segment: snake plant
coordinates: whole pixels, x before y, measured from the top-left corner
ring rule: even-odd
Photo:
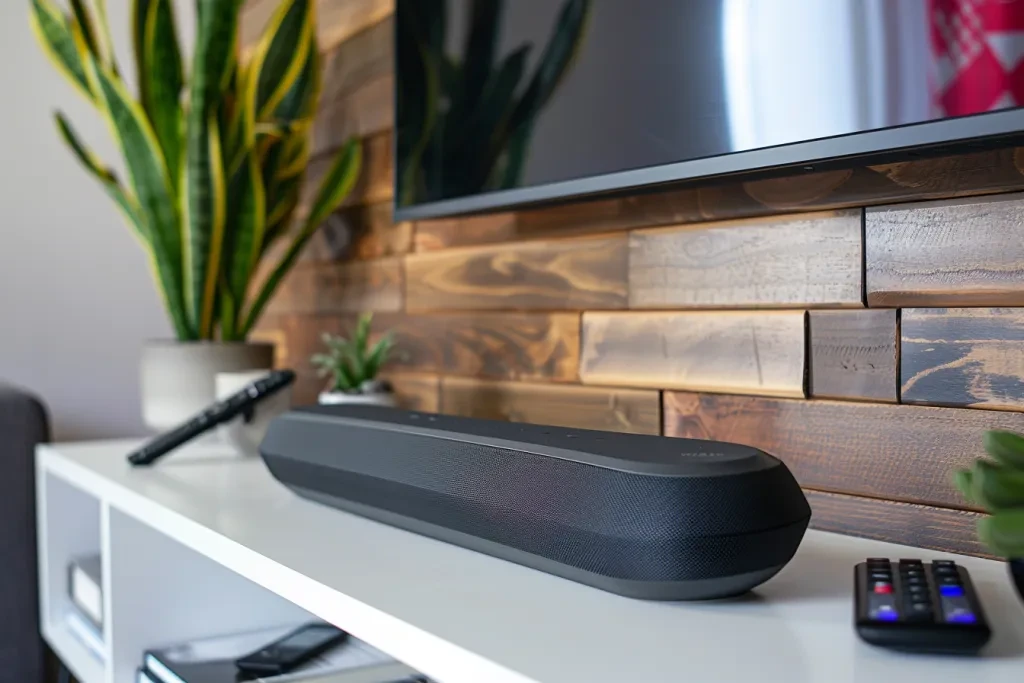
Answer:
[[[355,184],[361,164],[361,147],[353,140],[344,145],[308,206],[299,208],[299,196],[311,150],[312,121],[320,95],[320,60],[315,37],[315,0],[283,0],[254,49],[239,49],[239,22],[242,0],[196,0],[196,41],[189,70],[184,65],[178,41],[173,0],[132,0],[132,34],[138,91],[130,93],[113,52],[105,0],[70,0],[67,12],[50,0],[31,0],[31,26],[43,50],[59,70],[106,120],[120,151],[127,178],[123,182],[81,140],[62,113],[55,114],[58,131],[65,143],[121,210],[147,254],[176,335],[181,340],[245,340],[279,284],[319,225],[333,212]],[[278,239],[288,245],[282,250],[270,250]]]
[[[1024,436],[1006,431],[988,431],[984,437],[985,449],[992,459],[977,459],[971,469],[956,471],[955,483],[966,499],[985,508],[991,515],[978,520],[979,538],[997,555],[1007,558],[1024,558]]]
[[[404,205],[509,188],[519,185],[536,118],[548,103],[571,66],[581,44],[591,0],[567,0],[562,5],[550,39],[539,56],[532,76],[526,70],[533,44],[520,44],[501,60],[496,52],[504,13],[503,0],[471,0],[466,37],[460,56],[453,58],[446,53],[447,0],[418,0],[405,3],[396,28],[397,66],[396,108],[397,158],[401,164],[397,178],[398,203]]]
[[[312,364],[318,368],[319,377],[330,377],[329,391],[350,393],[358,391],[368,382],[375,380],[378,373],[394,347],[393,337],[389,332],[371,347],[369,343],[372,314],[365,314],[360,317],[352,334],[351,340],[325,333],[322,337],[323,344],[327,349],[327,353],[314,354],[310,359]]]

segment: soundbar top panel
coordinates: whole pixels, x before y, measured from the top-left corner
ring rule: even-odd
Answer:
[[[606,468],[641,474],[669,476],[716,476],[756,471],[776,466],[779,460],[754,448],[738,444],[692,439],[670,439],[663,437],[473,419],[371,406],[327,406],[296,407],[289,415],[289,419],[351,425],[520,450]]]

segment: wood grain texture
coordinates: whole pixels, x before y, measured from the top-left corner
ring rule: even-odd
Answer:
[[[381,21],[351,37],[323,55],[322,87],[320,104],[320,111],[330,108],[335,102],[365,85],[386,76],[394,76],[394,53],[393,40],[394,24],[393,17],[389,16]]]
[[[412,410],[435,413],[440,412],[440,379],[438,375],[407,373],[385,373],[382,377],[392,384],[398,407],[408,410]]]
[[[976,521],[981,517],[979,513],[810,490],[804,491],[812,509],[811,528],[935,550],[987,557],[992,556],[977,538]]]
[[[517,229],[518,219],[516,213],[501,213],[421,221],[416,221],[415,226],[414,249],[418,252],[468,245],[477,245],[512,241],[518,237]]]
[[[356,261],[342,264],[328,263],[309,263],[298,266],[289,274],[280,287],[269,308],[273,312],[298,313],[350,313],[400,311],[403,306],[402,267],[401,258],[387,258],[374,261]]]
[[[496,379],[574,381],[578,379],[579,351],[579,315],[567,313],[540,314],[518,313],[451,313],[433,315],[399,316],[393,321],[381,321],[382,329],[390,328],[394,330],[397,350],[389,367],[395,370],[412,370]]]
[[[1005,196],[882,207],[867,210],[865,227],[868,303],[873,306],[1024,306],[1024,196]]]
[[[1005,148],[966,154],[927,158],[910,161],[794,175],[754,181],[719,182],[611,199],[599,199],[519,212],[514,225],[506,226],[508,231],[480,230],[469,232],[447,231],[426,241],[433,248],[520,239],[595,233],[627,229],[759,216],[858,207],[926,199],[961,197],[1024,189],[1024,148]],[[424,222],[423,232],[430,235],[435,230],[430,223]]]
[[[1024,414],[996,411],[814,400],[807,401],[675,392],[664,393],[664,428],[667,435],[730,441],[757,447],[784,460],[803,487],[949,507],[970,508],[952,486],[951,475],[956,468],[966,466],[975,458],[983,456],[982,433],[988,429],[1024,430]]]
[[[409,256],[406,260],[406,304],[409,311],[506,309],[511,310],[550,310],[613,309],[626,307],[627,240],[625,234],[611,237],[528,242],[500,246],[447,250]]]
[[[444,377],[441,386],[441,404],[443,412],[461,416],[578,428],[644,434],[660,434],[660,397],[657,391],[514,382],[495,382],[464,378]]]
[[[809,394],[813,397],[880,401],[895,403],[897,399],[898,314],[895,309],[846,311],[810,311],[809,316],[809,351],[810,355]]]
[[[327,50],[357,33],[386,18],[394,12],[394,0],[317,0],[317,37],[321,50]],[[247,0],[240,18],[240,45],[250,48],[259,38],[268,20],[280,4],[280,0]]]
[[[314,121],[312,155],[319,155],[340,147],[351,137],[365,137],[388,131],[393,127],[394,93],[394,81],[392,76],[387,75],[366,83],[334,101],[328,106],[321,109]]]
[[[365,138],[363,142],[363,163],[359,179],[352,191],[342,204],[343,207],[384,202],[391,199],[393,195],[393,158],[390,131]],[[300,199],[297,214],[301,216],[306,215],[325,175],[336,160],[336,151],[315,157],[309,164],[300,195]]]
[[[310,241],[301,256],[301,260],[316,261],[371,260],[408,253],[412,247],[413,225],[409,222],[393,222],[390,201],[376,204],[346,207],[332,215],[320,228]]]
[[[990,308],[961,308],[957,309],[904,309],[902,313],[901,352],[901,400],[906,403],[980,407],[1000,409],[1024,410],[1024,309]]]
[[[588,312],[583,315],[583,346],[580,374],[586,384],[683,389],[780,396],[803,396],[805,365],[805,315],[803,311],[644,313],[610,313]]]
[[[629,241],[629,299],[631,308],[745,308],[823,306],[862,307],[861,211],[857,210],[839,211],[638,231],[631,233]]]

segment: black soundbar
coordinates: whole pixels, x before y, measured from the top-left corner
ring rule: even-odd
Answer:
[[[259,449],[272,475],[301,496],[395,526],[619,594],[639,598],[669,600],[716,598],[745,592],[776,574],[794,555],[809,522],[810,508],[797,482],[781,461],[756,449],[730,443],[633,435],[462,418],[368,406],[320,406],[297,409],[275,419]]]

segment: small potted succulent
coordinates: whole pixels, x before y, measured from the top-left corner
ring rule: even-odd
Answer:
[[[392,335],[388,333],[371,347],[369,343],[372,315],[367,314],[360,317],[350,340],[326,333],[321,337],[328,352],[312,355],[311,362],[318,370],[319,377],[330,377],[330,384],[319,396],[319,404],[365,404],[394,406],[395,402],[391,386],[385,381],[377,379],[377,375],[393,348],[394,344]]]
[[[1008,566],[1019,596],[1024,600],[1024,436],[1012,432],[992,430],[985,433],[984,438],[985,449],[992,459],[977,459],[970,469],[957,471],[955,475],[956,485],[966,499],[984,508],[990,515],[978,521],[978,536],[994,554],[1008,559]]]

